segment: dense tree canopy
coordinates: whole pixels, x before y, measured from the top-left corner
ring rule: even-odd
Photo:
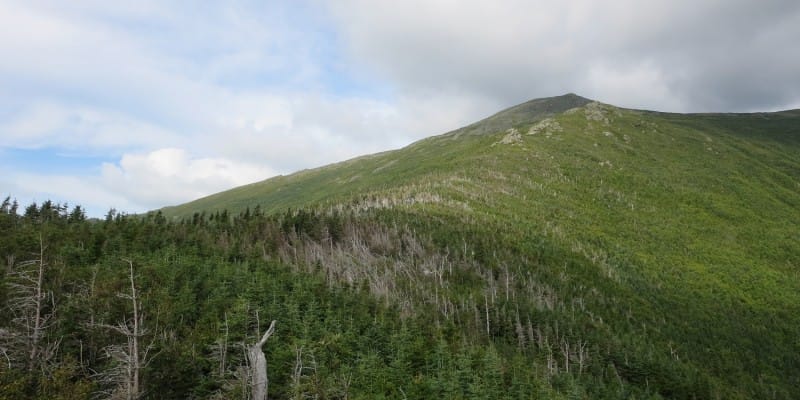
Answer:
[[[87,220],[81,208],[47,202],[27,206],[22,215],[8,198],[0,214],[0,250],[5,266],[0,287],[0,399],[78,399],[129,395],[124,386],[126,359],[134,350],[141,364],[139,393],[142,398],[241,398],[249,393],[246,347],[257,342],[271,320],[277,320],[275,332],[264,349],[269,365],[269,393],[272,398],[702,398],[793,397],[798,389],[782,385],[781,374],[797,373],[796,357],[778,354],[756,338],[708,338],[737,344],[736,354],[705,354],[704,334],[720,334],[712,327],[683,327],[668,316],[669,303],[658,309],[625,286],[605,278],[585,260],[536,240],[500,244],[503,236],[487,234],[499,227],[452,224],[445,217],[425,218],[397,210],[303,209],[272,215],[249,209],[233,217],[223,211],[170,222],[158,213],[131,217],[111,211],[104,220]],[[794,341],[788,331],[767,333],[774,343]],[[746,375],[739,364],[743,359],[762,369],[758,375]],[[133,322],[139,322],[138,349],[130,350]],[[714,315],[682,315],[679,320],[714,320]],[[131,304],[134,284],[140,306],[137,319]],[[758,323],[760,315],[740,315],[745,322]],[[518,257],[523,245],[536,259]],[[730,379],[742,380],[743,384],[729,385]]]

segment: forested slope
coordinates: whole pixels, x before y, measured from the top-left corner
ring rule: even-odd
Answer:
[[[113,381],[98,379],[117,364],[103,350],[126,339],[103,327],[131,318],[124,294],[130,259],[136,272],[153,359],[141,372],[145,395],[152,398],[239,397],[245,390],[242,345],[256,342],[269,320],[276,320],[276,332],[265,347],[270,367],[270,395],[284,398],[800,398],[800,246],[800,112],[746,114],[669,114],[621,109],[570,95],[526,103],[454,132],[420,141],[405,148],[250,185],[142,217],[109,216],[106,221],[91,222],[50,204],[13,212],[10,203],[4,207],[2,252],[8,261],[3,288],[5,338],[20,338],[17,271],[47,260],[45,313],[54,314],[38,342],[6,346],[10,368],[0,370],[4,392],[52,397],[52,393],[86,393],[114,389]],[[30,350],[46,343],[58,343],[51,352]],[[52,354],[46,361],[30,354]]]

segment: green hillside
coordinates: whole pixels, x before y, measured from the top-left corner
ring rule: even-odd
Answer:
[[[510,108],[473,124],[443,135],[423,140],[401,150],[365,156],[329,166],[303,171],[287,176],[281,176],[216,194],[175,207],[167,207],[161,210],[167,216],[189,217],[196,212],[221,210],[226,209],[234,213],[256,205],[267,211],[276,211],[291,207],[315,204],[321,201],[340,201],[370,191],[398,187],[398,178],[410,183],[430,173],[454,173],[457,167],[452,161],[466,162],[478,154],[470,154],[486,150],[472,136],[486,136],[503,132],[512,127],[527,125],[553,115],[587,104],[592,101],[573,94],[559,97],[533,100]],[[458,138],[468,136],[457,142],[448,139]]]
[[[592,332],[605,331],[603,341],[646,342],[644,358],[674,357],[675,361],[709,375],[715,392],[748,397],[771,392],[800,396],[800,234],[800,111],[742,114],[675,114],[623,109],[568,95],[529,102],[509,109],[470,126],[396,150],[244,186],[163,211],[166,216],[190,217],[195,212],[225,209],[236,212],[257,206],[267,213],[312,206],[325,211],[345,205],[378,213],[401,214],[413,221],[443,247],[456,245],[454,237],[469,238],[483,254],[476,257],[493,270],[512,269],[521,274],[539,274],[579,325]],[[542,253],[555,252],[545,266],[539,265]],[[581,312],[574,316],[575,301],[580,301]],[[615,323],[596,326],[598,319]]]
[[[108,215],[105,221],[86,221],[80,212],[48,203],[19,208],[7,200],[0,208],[0,254],[9,264],[0,284],[0,347],[0,398],[88,398],[123,393],[124,385],[108,377],[122,365],[110,352],[126,340],[107,324],[131,324],[129,297],[134,267],[147,333],[139,336],[152,346],[154,356],[142,370],[143,398],[247,398],[248,367],[243,345],[257,342],[268,320],[277,320],[275,335],[266,345],[270,398],[369,399],[623,399],[800,399],[800,177],[800,111],[745,114],[674,114],[616,108],[571,94],[521,104],[466,127],[395,150],[263,181],[141,216]],[[40,314],[52,316],[37,335],[30,336],[31,294],[37,265],[47,264]]]

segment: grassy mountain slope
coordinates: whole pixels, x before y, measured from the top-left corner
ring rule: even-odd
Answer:
[[[402,219],[446,249],[461,247],[497,278],[532,276],[552,293],[552,305],[541,306],[569,327],[571,334],[591,342],[593,354],[616,371],[611,375],[603,369],[591,373],[606,380],[620,379],[642,387],[652,387],[663,397],[800,398],[800,230],[800,111],[746,114],[673,114],[621,109],[569,95],[529,102],[447,134],[422,140],[405,148],[263,181],[162,210],[167,217],[191,217],[195,212],[236,211],[257,207],[274,214],[289,208],[312,207],[325,211],[346,205],[376,215]],[[484,300],[479,290],[465,298]]]
[[[551,98],[533,100],[507,109],[478,122],[440,136],[420,141],[404,149],[366,156],[311,170],[306,170],[287,176],[281,176],[216,194],[174,207],[167,207],[162,210],[165,215],[187,217],[195,212],[220,210],[225,209],[235,212],[258,205],[267,211],[274,211],[311,204],[324,200],[339,200],[371,190],[396,186],[398,178],[408,182],[425,173],[453,171],[449,162],[443,163],[441,156],[447,156],[453,161],[467,161],[468,153],[474,141],[466,140],[457,143],[448,139],[502,132],[516,125],[527,125],[558,113],[587,104],[590,100],[572,94]]]

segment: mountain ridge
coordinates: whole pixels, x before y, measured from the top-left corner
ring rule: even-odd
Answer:
[[[168,216],[181,216],[186,217],[197,211],[205,210],[210,211],[218,208],[213,206],[215,200],[226,197],[226,193],[233,194],[273,183],[282,182],[286,183],[309,173],[321,172],[331,168],[337,168],[361,160],[374,159],[391,155],[397,152],[416,147],[432,141],[444,139],[457,139],[463,137],[492,135],[507,131],[515,126],[528,125],[588,104],[596,104],[609,109],[620,110],[654,116],[682,118],[700,117],[713,118],[759,117],[763,118],[776,117],[800,117],[800,109],[769,112],[735,113],[673,113],[658,111],[623,108],[598,102],[572,93],[564,95],[534,99],[509,107],[476,122],[444,133],[421,139],[402,148],[364,155],[322,166],[300,170],[289,174],[276,176],[199,198],[183,204],[164,207],[158,210]],[[230,211],[236,211],[258,204],[257,196],[248,196],[248,200],[238,201]],[[247,201],[257,201],[248,205]]]
[[[800,278],[800,240],[796,228],[800,218],[800,114],[795,111],[737,114],[680,114],[624,109],[578,97],[570,96],[524,103],[457,130],[420,140],[404,148],[271,179],[161,211],[172,219],[209,217],[234,220],[255,211],[290,219],[329,218],[350,212],[373,223],[404,227],[435,242],[441,255],[457,252],[470,259],[487,283],[478,291],[465,276],[454,276],[455,301],[475,305],[479,316],[494,289],[535,276],[529,287],[532,305],[522,297],[510,302],[507,310],[529,306],[538,311],[530,318],[549,318],[551,333],[568,324],[576,337],[598,343],[590,353],[627,383],[656,390],[661,397],[761,398],[775,389],[783,399],[800,397]],[[513,336],[516,315],[509,310],[508,334]],[[520,341],[531,339],[517,332]]]

